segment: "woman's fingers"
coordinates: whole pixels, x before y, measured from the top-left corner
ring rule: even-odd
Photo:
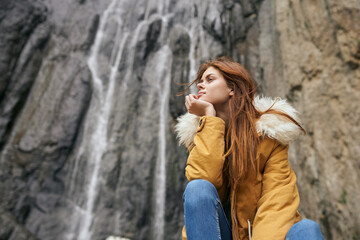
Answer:
[[[189,95],[188,94],[185,98],[186,102],[190,105],[195,101],[193,100],[196,100],[193,96]]]
[[[189,113],[198,114],[199,116],[203,110],[201,106],[201,103],[200,105],[198,104],[202,101],[199,102],[197,96],[194,94],[190,94],[186,96],[185,97],[185,105]]]
[[[186,96],[185,99],[185,105],[187,109],[188,111],[190,107],[190,103],[189,96]]]
[[[197,100],[198,99],[196,95],[194,94],[189,94],[190,99],[195,100]]]
[[[191,100],[189,95],[188,94],[185,98],[185,105],[189,113],[191,113],[191,108],[190,110],[191,106]]]

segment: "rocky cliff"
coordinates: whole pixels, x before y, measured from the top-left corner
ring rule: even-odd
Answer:
[[[133,239],[179,239],[183,221],[182,195],[186,182],[184,171],[187,154],[185,149],[178,146],[173,127],[178,116],[185,113],[184,96],[175,97],[183,88],[174,82],[184,83],[193,79],[198,66],[202,61],[222,55],[228,55],[245,65],[259,85],[259,92],[269,96],[287,98],[300,113],[307,135],[291,145],[289,152],[289,160],[297,175],[301,197],[300,212],[302,216],[318,221],[326,239],[360,239],[360,146],[360,24],[360,2],[355,0],[336,1],[332,0],[257,0],[162,1],[150,0],[78,0],[74,1],[38,0],[1,0],[0,5],[0,224],[0,239],[104,239],[111,234]]]

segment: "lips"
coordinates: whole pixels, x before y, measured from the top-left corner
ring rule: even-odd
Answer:
[[[197,96],[198,97],[199,97],[205,94],[204,92],[199,92]]]

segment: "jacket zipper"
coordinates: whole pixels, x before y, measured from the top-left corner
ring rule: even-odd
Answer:
[[[251,240],[251,228],[250,221],[251,220],[247,219],[248,225],[248,230],[249,240]]]
[[[234,221],[235,225],[235,231],[234,236],[235,234],[235,240],[237,239],[237,222],[235,213],[236,199],[236,193],[237,187],[235,188],[234,201],[233,216]],[[250,221],[251,220],[247,219],[248,226],[248,230],[249,240],[251,240],[251,226]]]
[[[233,216],[234,221],[235,225],[235,233],[234,231],[235,240],[237,240],[237,223],[235,211],[236,202],[236,198],[237,186],[235,188],[234,201]]]

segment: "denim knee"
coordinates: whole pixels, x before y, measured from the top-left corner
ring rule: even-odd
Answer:
[[[299,222],[293,225],[290,229],[288,233],[287,232],[286,240],[297,239],[299,239],[299,235],[300,236],[304,237],[301,239],[324,239],[323,237],[319,226],[318,223],[310,219],[304,219]]]
[[[213,201],[220,197],[218,197],[217,191],[213,184],[206,180],[200,179],[196,179],[189,182],[183,194],[183,199],[184,203],[188,206],[195,207],[199,204],[203,204],[207,202],[215,202]]]
[[[298,223],[301,223],[297,226],[300,228],[303,228],[308,230],[311,231],[320,231],[320,227],[319,227],[318,223],[310,219],[304,219]]]

